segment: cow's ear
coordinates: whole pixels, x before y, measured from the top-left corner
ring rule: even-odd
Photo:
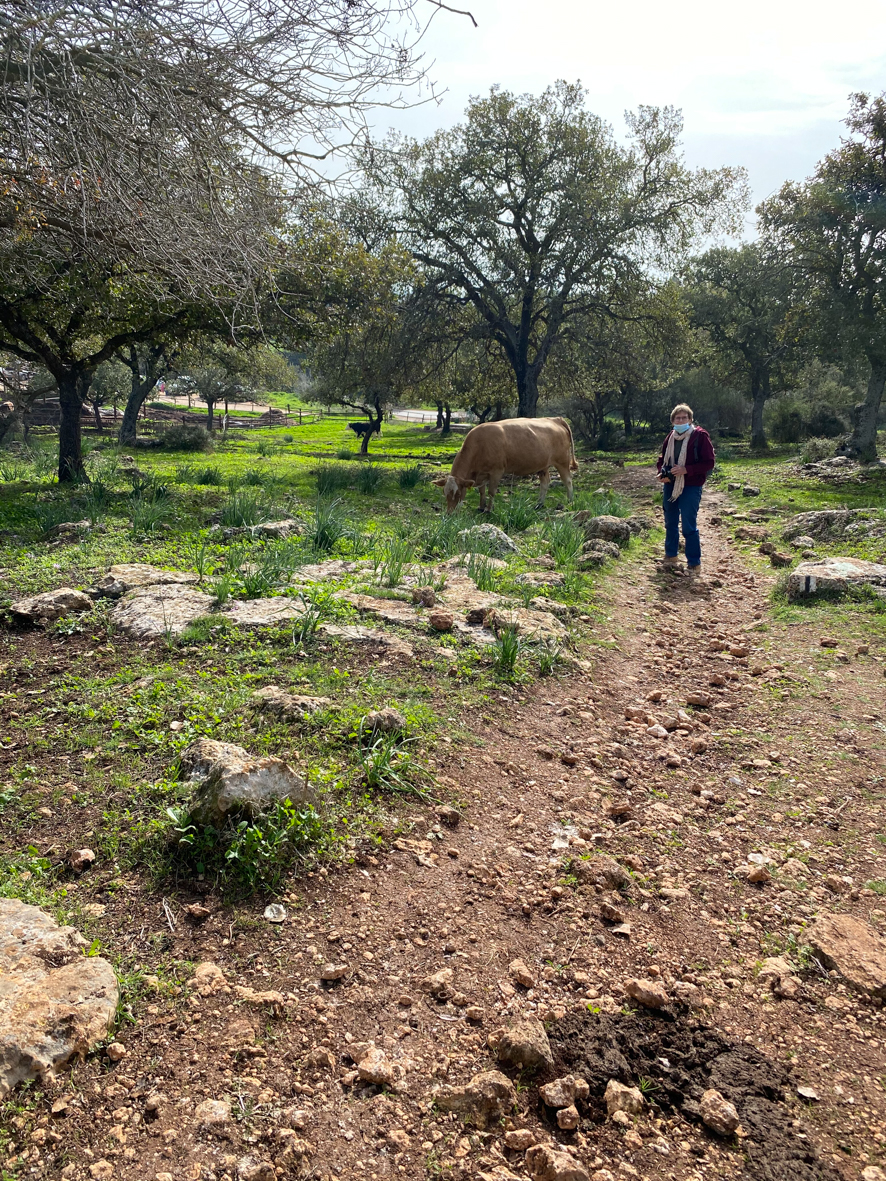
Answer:
[[[469,481],[465,481],[464,486],[466,488],[471,488],[475,486],[475,482],[472,480],[467,480]]]
[[[447,481],[447,477],[441,477],[430,482],[434,485],[438,487],[444,487]]]

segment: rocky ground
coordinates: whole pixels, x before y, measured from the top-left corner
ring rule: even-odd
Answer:
[[[884,648],[851,634],[827,635],[819,612],[789,624],[772,615],[769,576],[751,572],[718,519],[726,501],[713,491],[702,509],[705,577],[698,581],[628,556],[608,583],[605,628],[590,667],[502,692],[470,721],[477,746],[452,745],[436,767],[447,804],[412,808],[413,831],[360,858],[350,870],[311,873],[284,900],[284,921],[237,917],[208,891],[169,903],[135,879],[101,903],[108,937],[144,947],[145,967],[158,940],[195,968],[184,987],[148,976],[153,992],[108,1046],[21,1107],[9,1104],[6,1176],[266,1181],[276,1178],[535,1178],[539,1181],[740,1177],[769,1181],[882,1180],[886,1169],[886,1072],[882,999],[886,995],[884,830]]]

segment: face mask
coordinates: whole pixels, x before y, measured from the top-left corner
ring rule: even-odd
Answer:
[[[687,423],[683,424],[674,424],[673,427],[674,431],[681,435],[690,430],[693,424],[691,423]]]

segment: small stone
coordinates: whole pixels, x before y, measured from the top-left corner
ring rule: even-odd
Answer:
[[[364,719],[363,726],[364,730],[386,733],[403,733],[407,728],[406,718],[398,711],[390,707],[386,707],[380,710],[369,712]]]
[[[111,1181],[115,1176],[115,1169],[108,1160],[100,1159],[89,1166],[89,1171],[90,1177],[97,1181]]]
[[[474,1005],[466,1007],[465,1012],[465,1016],[467,1021],[473,1024],[481,1024],[484,1018],[484,1011],[482,1007]]]
[[[734,1105],[725,1099],[721,1093],[713,1089],[709,1089],[704,1092],[699,1106],[702,1120],[706,1126],[719,1135],[724,1137],[731,1136],[739,1126],[740,1122],[738,1112]]]
[[[445,968],[424,978],[420,983],[421,990],[437,998],[444,999],[450,994],[453,977],[453,969]]]
[[[457,827],[461,819],[461,812],[456,808],[446,805],[436,808],[436,814],[440,821],[451,827]]]
[[[646,732],[649,736],[661,739],[667,739],[668,735],[667,728],[658,723],[647,727]]]
[[[599,907],[599,913],[601,918],[609,922],[616,923],[623,923],[625,920],[625,916],[622,910],[608,902],[603,901]]]
[[[510,1029],[501,1031],[495,1040],[495,1054],[502,1061],[521,1069],[549,1068],[553,1066],[553,1055],[548,1037],[543,1024],[535,1017],[525,1017],[514,1024]]]
[[[453,629],[454,623],[454,615],[450,612],[438,609],[430,612],[428,616],[428,622],[431,628],[438,632],[449,632]]]
[[[560,1129],[565,1130],[573,1130],[579,1126],[580,1118],[577,1108],[573,1105],[557,1110],[557,1123]]]
[[[868,924],[848,914],[822,914],[806,934],[806,939],[828,968],[836,969],[852,989],[886,1000],[886,941]]]
[[[652,980],[631,978],[626,981],[624,986],[626,994],[644,1007],[652,1009],[659,1009],[670,1003],[666,989],[662,983]]]
[[[799,1097],[808,1102],[819,1102],[820,1098],[818,1094],[813,1088],[806,1086],[797,1086],[797,1093]]]
[[[546,1105],[557,1109],[566,1107],[574,1104],[576,1098],[587,1099],[589,1092],[589,1086],[585,1080],[570,1075],[566,1075],[540,1087],[538,1093]]]
[[[81,873],[88,868],[94,863],[96,856],[93,850],[89,848],[84,848],[76,850],[72,850],[68,857],[68,861],[71,868],[77,873]]]
[[[432,1097],[439,1108],[470,1118],[482,1129],[498,1121],[502,1116],[511,1112],[516,1104],[517,1096],[513,1085],[509,1079],[498,1071],[485,1071],[477,1074],[464,1086],[443,1088]]]
[[[819,642],[821,647],[828,648],[839,648],[839,642],[837,638],[831,637],[821,637]]]
[[[350,970],[349,965],[345,963],[338,964],[330,962],[326,964],[321,968],[320,975],[320,979],[325,982],[335,982],[340,980],[347,976]]]
[[[127,1049],[122,1043],[115,1041],[107,1046],[106,1052],[109,1059],[114,1062],[120,1062],[127,1054]]]
[[[194,903],[185,906],[184,909],[188,916],[196,922],[203,922],[211,916],[212,912],[209,908],[199,903]]]
[[[590,1181],[588,1172],[578,1159],[570,1154],[546,1145],[535,1145],[528,1149],[525,1159],[526,1168],[533,1181]]]
[[[236,1171],[237,1181],[276,1181],[276,1171],[274,1166],[270,1161],[258,1159],[252,1156],[245,1156],[238,1162]]]
[[[861,1181],[886,1181],[886,1172],[877,1166],[866,1166],[861,1173]]]
[[[525,1151],[536,1143],[536,1135],[530,1130],[525,1128],[506,1132],[504,1139],[506,1147],[515,1151]]]
[[[534,975],[523,959],[516,959],[509,964],[509,974],[512,980],[527,989],[533,989],[536,985],[536,980]]]
[[[270,923],[279,924],[285,922],[287,915],[286,907],[278,903],[268,904],[263,913],[263,918]]]
[[[432,586],[412,588],[412,602],[427,608],[433,608],[436,604],[436,593]]]
[[[609,1117],[612,1118],[616,1112],[622,1112],[628,1115],[640,1114],[645,1109],[646,1101],[638,1088],[628,1087],[614,1079],[610,1079],[607,1084],[604,1099]]]
[[[379,1047],[372,1046],[359,1063],[357,1068],[359,1079],[374,1085],[391,1087],[394,1083],[396,1076],[396,1068]]]
[[[755,884],[764,884],[771,881],[771,874],[765,865],[755,865],[750,868],[747,874],[746,880],[750,883]]]
[[[205,1099],[197,1106],[194,1113],[195,1119],[199,1126],[205,1130],[216,1133],[224,1130],[231,1121],[231,1104],[223,1100]]]
[[[631,936],[632,931],[630,923],[625,922],[614,925],[611,929],[611,934],[622,938],[629,939]]]

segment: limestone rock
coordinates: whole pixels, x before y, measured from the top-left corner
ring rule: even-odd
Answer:
[[[181,775],[197,784],[190,806],[190,815],[200,823],[219,825],[230,815],[256,816],[279,800],[289,799],[296,803],[305,803],[313,799],[313,792],[306,781],[281,759],[274,757],[254,758],[241,747],[204,738],[194,743],[183,752],[180,759]]]
[[[196,966],[192,980],[194,986],[199,995],[206,997],[229,991],[225,975],[221,967],[210,961],[203,961]]]
[[[11,614],[21,623],[45,624],[70,615],[80,613],[91,608],[93,601],[87,594],[67,587],[47,592],[14,602],[10,607]]]
[[[365,730],[383,733],[402,733],[406,731],[407,725],[405,717],[398,711],[390,707],[385,707],[380,710],[372,711],[365,716],[363,726]]]
[[[660,981],[632,978],[625,982],[625,991],[628,996],[646,1008],[659,1009],[670,1003],[670,999],[664,986]]]
[[[843,593],[851,587],[865,586],[886,587],[886,565],[875,563],[852,557],[831,557],[824,559],[802,562],[790,574],[787,587],[788,596],[795,598],[818,594],[822,592]]]
[[[373,1045],[361,1059],[357,1066],[358,1076],[361,1080],[374,1085],[391,1087],[395,1083],[397,1074],[396,1067],[387,1057],[382,1049]]]
[[[514,1086],[505,1075],[493,1070],[478,1073],[464,1086],[442,1088],[434,1097],[437,1106],[446,1111],[452,1112],[472,1120],[481,1128],[488,1127],[510,1112],[516,1104],[517,1096]]]
[[[251,703],[257,708],[278,716],[288,721],[300,721],[310,714],[321,711],[332,704],[331,699],[326,697],[315,697],[289,693],[277,685],[269,685],[255,691],[251,696]]]
[[[646,1104],[643,1096],[638,1088],[626,1086],[614,1079],[609,1079],[604,1096],[608,1114],[611,1119],[616,1112],[622,1112],[628,1115],[639,1114],[644,1110]]]
[[[96,597],[118,598],[132,589],[160,585],[178,585],[196,584],[200,579],[196,573],[161,569],[147,563],[122,563],[111,566],[109,572],[97,582],[93,592]]]
[[[95,533],[103,533],[107,531],[105,527],[99,524],[94,524],[86,519],[75,522],[63,522],[51,528],[46,535],[46,540],[75,540],[80,537]]]
[[[126,592],[115,605],[111,613],[112,622],[127,634],[136,639],[154,639],[179,635],[191,624],[212,612],[214,599],[190,585],[173,583],[172,584],[140,586]]]
[[[292,621],[302,617],[306,608],[302,601],[290,597],[278,596],[274,597],[230,601],[218,614],[220,618],[225,619],[240,627],[258,627],[271,626]]]
[[[535,987],[536,983],[535,976],[523,959],[516,959],[509,964],[509,974],[512,980],[527,989],[531,989]]]
[[[589,1085],[586,1080],[570,1075],[566,1075],[540,1087],[539,1092],[541,1098],[547,1106],[559,1109],[574,1105],[577,1099],[586,1100],[589,1095]]]
[[[71,927],[60,926],[40,909],[13,899],[0,899],[0,1097],[5,1097],[18,1082],[49,1074],[76,1055],[83,1055],[106,1035],[114,1017],[120,993],[112,966],[102,957],[82,955],[86,940]]]
[[[520,1069],[533,1069],[553,1066],[553,1055],[544,1025],[535,1017],[524,1017],[506,1030],[500,1031],[494,1038],[490,1036],[490,1044],[495,1040],[494,1051],[498,1059]]]
[[[533,1181],[590,1181],[589,1175],[584,1165],[571,1154],[547,1145],[535,1145],[527,1150],[525,1160],[526,1168]]]
[[[419,984],[422,991],[440,999],[444,999],[450,995],[453,978],[453,969],[445,968],[424,978]]]
[[[886,999],[886,941],[868,924],[848,914],[823,914],[806,933],[806,938],[826,966],[837,970],[851,988],[878,998]]]
[[[490,523],[483,523],[458,532],[458,537],[467,550],[475,546],[492,555],[499,558],[519,552],[518,546],[503,530]]]
[[[631,879],[626,869],[612,858],[604,856],[596,856],[588,859],[576,858],[572,864],[572,869],[578,879],[582,882],[590,884],[599,885],[608,890],[621,890],[629,888],[631,884]]]
[[[283,539],[293,536],[299,536],[304,534],[305,528],[301,522],[291,518],[287,518],[275,521],[263,522],[248,528],[251,535],[256,538]]]
[[[570,1105],[557,1111],[556,1116],[558,1127],[564,1130],[575,1130],[578,1126],[580,1122],[580,1118],[579,1113],[575,1105]]]
[[[262,1160],[250,1155],[244,1157],[238,1162],[236,1171],[237,1181],[276,1181],[276,1172],[274,1164],[268,1160]]]
[[[412,646],[398,637],[377,629],[371,629],[356,625],[321,624],[319,630],[322,634],[339,640],[344,643],[370,648],[378,648],[389,654],[411,659],[415,653]]]
[[[452,630],[455,622],[454,616],[452,612],[439,609],[433,609],[428,616],[428,622],[433,630],[440,632],[448,632]]]
[[[740,1122],[737,1110],[734,1105],[725,1099],[721,1093],[713,1089],[708,1089],[703,1094],[699,1105],[701,1118],[705,1125],[717,1134],[724,1137],[732,1135],[738,1127]]]
[[[843,535],[848,525],[852,522],[854,515],[853,510],[837,509],[815,511],[798,514],[789,521],[783,530],[782,535],[788,541],[802,537],[812,545],[814,540],[829,540]]]
[[[201,1130],[217,1133],[225,1131],[231,1120],[231,1104],[223,1100],[206,1099],[197,1105],[194,1115],[196,1121]]]
[[[435,606],[437,602],[435,588],[428,586],[423,587],[416,587],[412,589],[411,595],[413,603],[427,608],[431,608]]]
[[[583,527],[586,537],[599,539],[620,544],[628,543],[632,534],[631,526],[626,519],[610,515],[595,516],[588,509],[574,514],[573,521]]]
[[[525,1151],[536,1143],[536,1135],[529,1129],[524,1128],[506,1132],[504,1139],[506,1147],[516,1151]]]

